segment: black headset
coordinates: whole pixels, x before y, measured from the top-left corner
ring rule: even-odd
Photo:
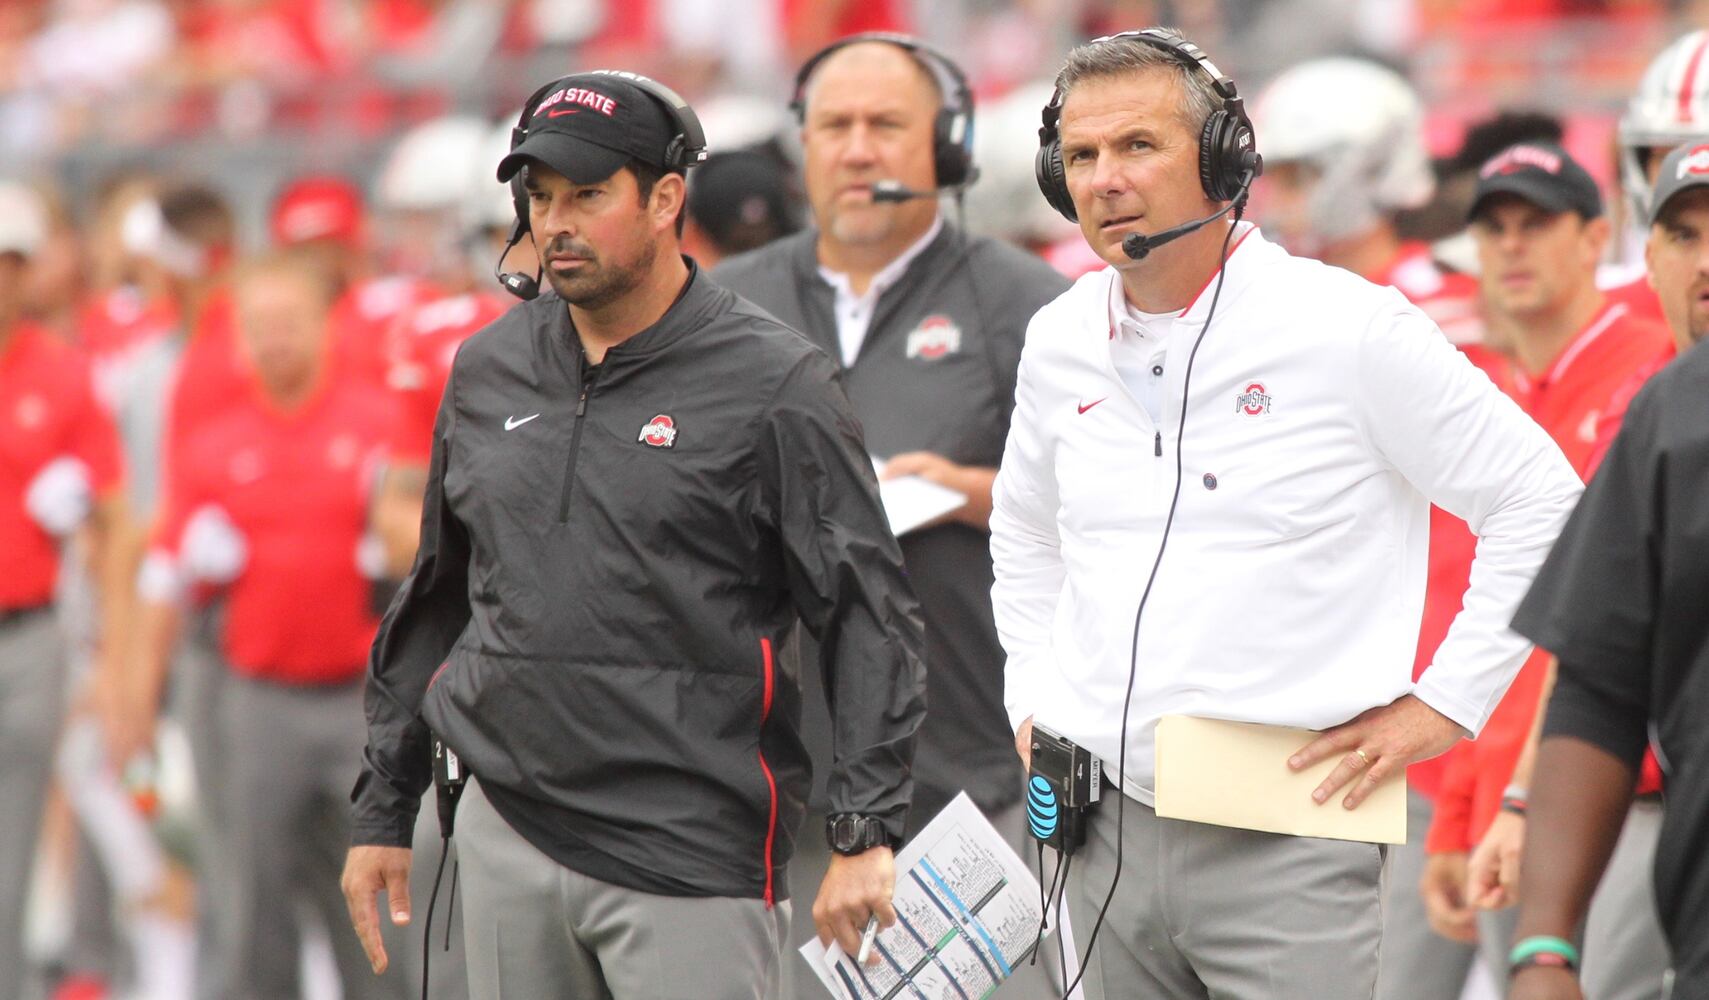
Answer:
[[[790,107],[799,123],[804,123],[806,90],[812,76],[823,62],[837,52],[849,46],[870,42],[889,44],[904,51],[943,84],[947,82],[947,99],[934,120],[933,153],[936,188],[966,186],[977,174],[973,167],[973,96],[966,75],[954,61],[937,49],[913,37],[893,32],[865,32],[841,38],[817,52],[803,64],[796,75]]]
[[[1196,68],[1210,77],[1223,105],[1206,119],[1199,140],[1199,173],[1204,194],[1213,201],[1228,202],[1240,197],[1252,178],[1262,173],[1263,163],[1255,148],[1253,127],[1232,79],[1224,76],[1196,45],[1175,33],[1159,28],[1147,28],[1096,38],[1089,45],[1128,39],[1155,47],[1173,55],[1189,68]],[[1047,203],[1070,221],[1079,221],[1065,178],[1059,127],[1064,95],[1061,78],[1043,110],[1039,136],[1040,146],[1035,158],[1035,177]]]
[[[579,81],[588,82],[587,78],[614,77],[640,89],[652,98],[664,109],[674,128],[674,133],[666,148],[662,163],[656,164],[667,171],[682,173],[704,161],[707,156],[707,144],[703,128],[696,114],[686,101],[672,89],[650,78],[631,72],[615,70],[595,70],[560,78],[539,88],[526,100],[511,134],[510,151],[516,150],[528,136],[530,120],[539,104],[552,92]],[[515,216],[509,238],[494,272],[501,285],[522,300],[533,300],[539,293],[540,275],[529,276],[520,272],[501,272],[504,258],[531,231],[528,198],[522,172],[518,171],[509,181]]]

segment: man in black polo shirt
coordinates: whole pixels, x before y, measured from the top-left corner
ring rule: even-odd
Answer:
[[[799,735],[800,694],[792,663],[778,655],[803,621],[823,645],[823,686],[835,696],[837,752],[830,779],[839,850],[819,890],[819,931],[854,954],[869,916],[892,924],[893,848],[906,828],[914,731],[924,708],[920,615],[876,495],[876,481],[833,364],[797,334],[712,281],[678,251],[685,172],[705,145],[693,113],[655,83],[621,73],[582,73],[538,92],[498,178],[523,180],[526,218],[551,292],[517,307],[463,343],[437,416],[417,558],[383,622],[371,656],[368,693],[369,743],[355,797],[355,835],[343,882],[354,922],[377,969],[384,967],[374,895],[384,888],[396,923],[408,921],[408,843],[428,772],[429,725],[473,774],[456,819],[471,996],[474,1000],[769,999],[779,995],[790,887],[783,876],[804,810],[808,764]]]
[[[1514,950],[1512,1000],[1581,1000],[1573,939],[1623,825],[1645,747],[1653,740],[1665,775],[1665,809],[1655,865],[1657,906],[1673,954],[1673,998],[1709,997],[1709,707],[1709,404],[1709,353],[1698,345],[1709,333],[1709,143],[1683,146],[1666,157],[1657,181],[1645,261],[1682,355],[1648,382],[1633,401],[1617,438],[1514,619],[1513,627],[1559,657],[1559,672],[1547,713],[1531,794],[1520,884],[1521,911]]]

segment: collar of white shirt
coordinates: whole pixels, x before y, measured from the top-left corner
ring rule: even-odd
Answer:
[[[907,248],[900,255],[874,275],[864,296],[856,296],[846,273],[833,270],[823,265],[819,266],[819,275],[837,291],[839,298],[875,300],[886,289],[897,281],[911,264],[940,233],[943,225],[943,218],[941,214],[935,216],[931,225],[921,238]]]
[[[1156,338],[1160,332],[1166,332],[1180,314],[1176,311],[1152,314],[1141,311],[1126,300],[1123,284],[1118,275],[1111,283],[1109,307],[1109,317],[1112,341],[1130,334],[1141,339]]]

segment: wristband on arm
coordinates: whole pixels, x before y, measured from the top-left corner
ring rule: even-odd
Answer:
[[[1513,975],[1525,968],[1536,966],[1562,968],[1575,973],[1579,966],[1579,953],[1575,946],[1563,938],[1551,936],[1530,936],[1518,942],[1509,954],[1509,976]]]

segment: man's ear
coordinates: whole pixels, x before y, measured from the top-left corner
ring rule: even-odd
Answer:
[[[1591,255],[1593,263],[1601,260],[1611,237],[1612,231],[1612,224],[1605,213],[1587,221],[1586,226],[1587,250]]]
[[[686,179],[683,173],[667,173],[654,184],[650,200],[649,211],[652,215],[655,228],[676,231],[679,214],[686,212]]]

